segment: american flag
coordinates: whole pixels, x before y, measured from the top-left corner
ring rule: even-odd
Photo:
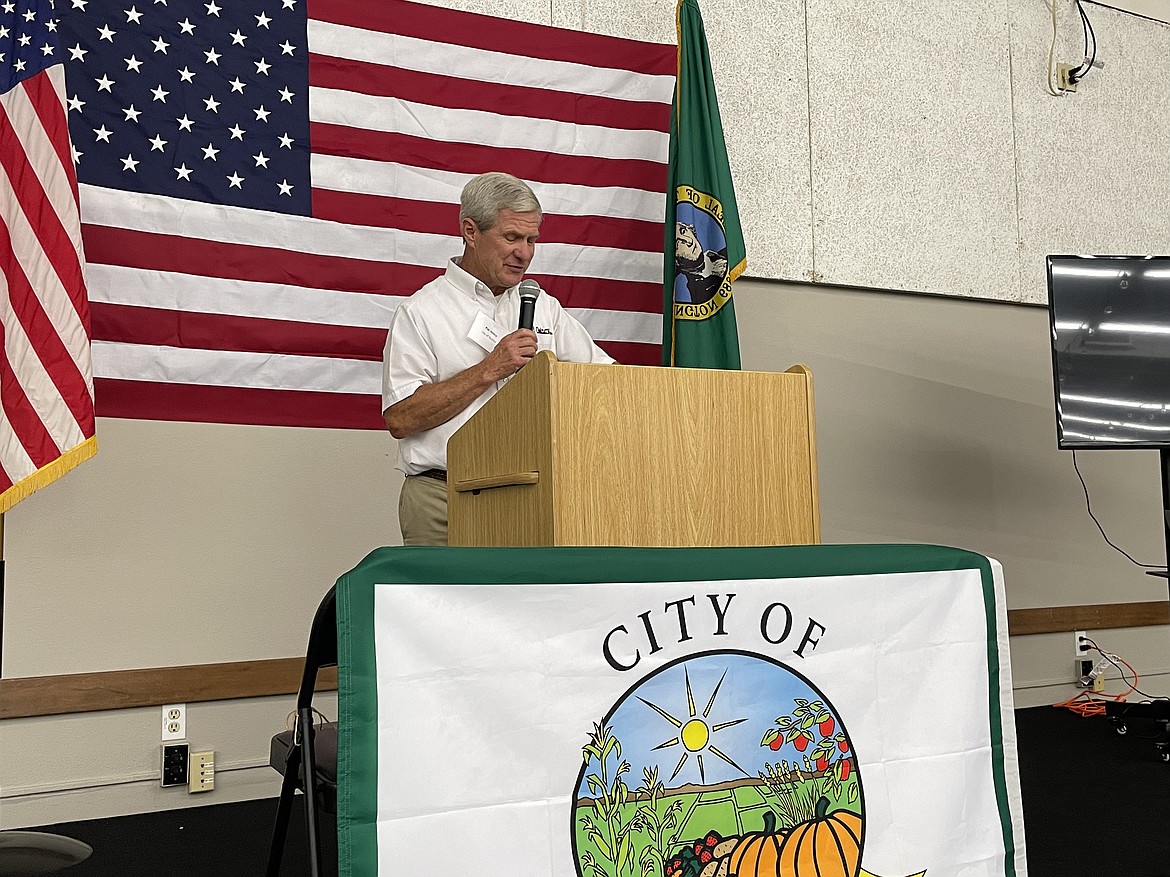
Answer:
[[[88,309],[84,279],[76,178],[70,158],[64,99],[64,79],[56,20],[49,1],[0,3],[0,196],[0,257],[3,279],[0,325],[3,343],[0,358],[0,514],[36,489],[52,481],[96,452]]]
[[[546,213],[531,275],[581,320],[610,355],[626,363],[658,363],[661,355],[663,229],[670,106],[674,85],[675,47],[604,37],[395,0],[122,0],[62,0],[62,49],[66,56],[70,128],[79,180],[93,324],[98,414],[117,417],[381,429],[379,359],[395,305],[435,276],[459,252],[457,196],[466,180],[485,170],[507,170],[531,183]]]

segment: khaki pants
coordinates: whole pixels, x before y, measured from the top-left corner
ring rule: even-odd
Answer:
[[[399,505],[400,524],[404,546],[447,546],[447,486],[445,482],[425,476],[407,476],[403,484]]]

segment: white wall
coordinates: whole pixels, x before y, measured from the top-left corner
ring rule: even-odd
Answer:
[[[376,546],[399,542],[396,506],[402,476],[393,469],[394,443],[388,433],[268,428],[100,419],[98,456],[17,506],[5,516],[6,585],[3,668],[5,678],[286,657],[303,655],[312,611],[334,580]],[[0,828],[276,795],[278,774],[267,766],[269,738],[284,727],[292,697],[189,705],[187,732],[193,748],[217,750],[217,786],[213,792],[189,797],[184,790],[158,788],[160,710],[144,709],[0,721]]]
[[[1170,4],[1165,0],[1108,0],[1110,2],[1099,4],[1166,22],[1170,22]]]

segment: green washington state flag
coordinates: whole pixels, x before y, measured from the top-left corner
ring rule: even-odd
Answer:
[[[739,369],[740,361],[734,307],[731,299],[732,283],[746,268],[746,257],[702,19],[696,0],[680,0],[677,8],[678,62],[676,92],[672,110],[665,239],[663,363],[673,366]]]

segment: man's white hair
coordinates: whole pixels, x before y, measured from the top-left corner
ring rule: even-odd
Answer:
[[[460,205],[460,222],[465,218],[471,218],[480,230],[490,229],[497,221],[501,210],[508,209],[516,213],[543,212],[540,204],[530,187],[517,177],[503,172],[488,172],[475,177],[467,183],[462,191]]]

